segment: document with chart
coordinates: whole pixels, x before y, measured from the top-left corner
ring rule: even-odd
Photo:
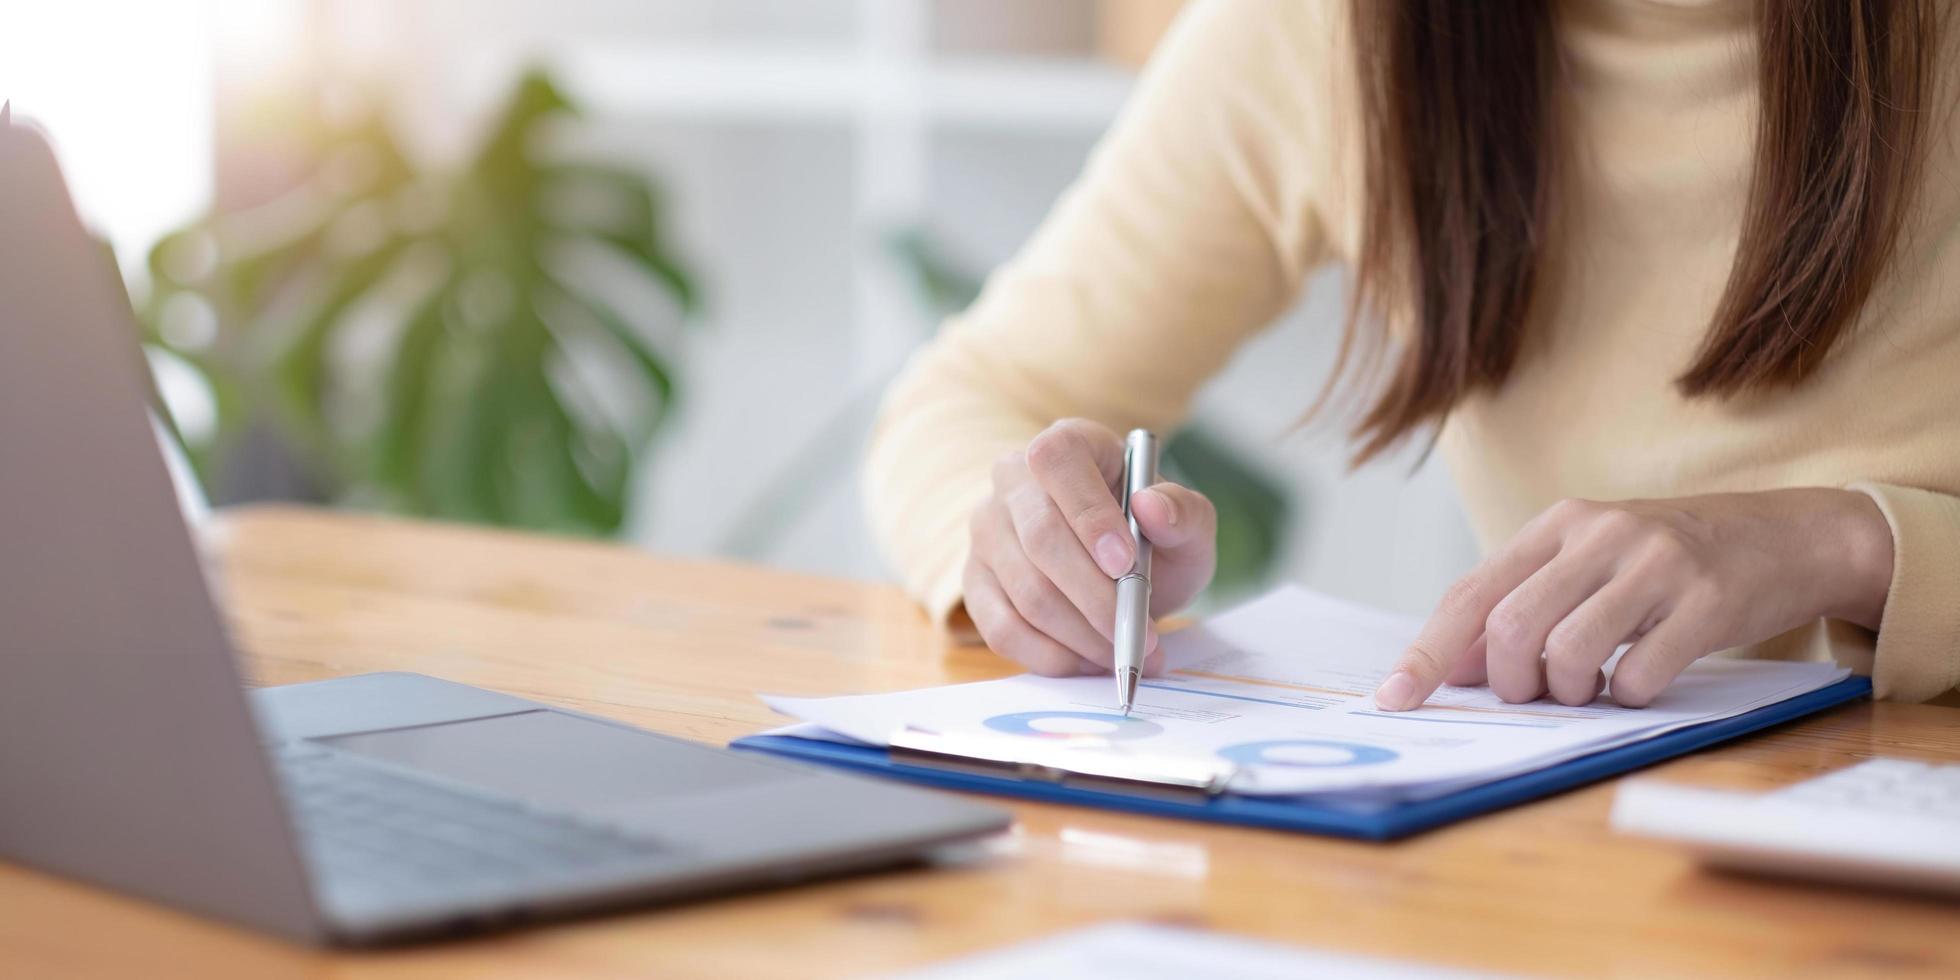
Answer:
[[[1164,639],[1167,670],[1142,682],[1135,711],[1126,719],[1116,709],[1109,677],[1040,678],[1034,675],[894,693],[824,698],[765,697],[770,706],[805,723],[792,734],[888,746],[895,733],[912,730],[1012,745],[1019,739],[1051,756],[1058,749],[1110,759],[1206,761],[1227,767],[1230,792],[1252,795],[1321,795],[1394,800],[1422,799],[1622,745],[1683,727],[1730,717],[1827,686],[1849,673],[1833,664],[1704,659],[1691,667],[1648,708],[1624,708],[1606,699],[1577,708],[1546,701],[1506,704],[1485,688],[1443,687],[1422,709],[1397,713],[1376,710],[1371,694],[1422,625],[1416,620],[1375,611],[1297,588],[1286,588]]]

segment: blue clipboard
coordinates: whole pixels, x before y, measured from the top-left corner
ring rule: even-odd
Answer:
[[[884,748],[778,735],[754,735],[735,740],[730,747],[954,790],[971,791],[1183,819],[1244,825],[1378,841],[1392,840],[1592,783],[1868,696],[1872,688],[1868,678],[1853,675],[1832,685],[1737,716],[1676,730],[1637,742],[1429,799],[1400,803],[1340,804],[1295,797],[1254,797],[1228,794],[1182,799],[1154,793],[1060,785],[1053,782],[895,762]]]

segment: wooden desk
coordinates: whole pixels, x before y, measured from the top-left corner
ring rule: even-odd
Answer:
[[[1937,901],[1704,874],[1672,848],[1613,837],[1605,828],[1611,785],[1600,785],[1386,846],[1017,803],[1018,828],[975,862],[949,869],[904,871],[401,951],[335,954],[298,948],[0,864],[0,977],[222,975],[267,977],[688,976],[793,977],[849,975],[924,963],[1107,919],[1153,919],[1320,947],[1524,974],[1625,976],[1886,974],[1960,977],[1960,909]],[[1006,674],[984,649],[948,648],[894,588],[727,565],[664,560],[622,548],[284,509],[230,513],[213,541],[227,576],[231,614],[251,681],[273,685],[390,668],[417,671],[609,716],[715,744],[778,722],[752,692],[820,694],[895,689]],[[1765,788],[1880,754],[1960,760],[1960,713],[1948,708],[1866,703],[1659,767],[1673,779]]]

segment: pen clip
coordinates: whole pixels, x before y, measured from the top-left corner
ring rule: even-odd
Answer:
[[[1130,571],[1147,579],[1150,573],[1151,546],[1138,521],[1133,509],[1133,500],[1136,494],[1148,488],[1157,481],[1159,446],[1155,435],[1147,429],[1138,428],[1131,431],[1125,439],[1120,497],[1121,507],[1135,547],[1135,555]]]
[[[1126,440],[1124,447],[1119,503],[1126,520],[1134,524],[1131,508],[1131,485],[1135,462],[1135,446],[1132,441]]]

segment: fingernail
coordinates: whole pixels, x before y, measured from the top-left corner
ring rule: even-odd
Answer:
[[[1405,671],[1397,670],[1375,691],[1375,702],[1378,707],[1388,710],[1405,710],[1412,707],[1416,692],[1416,684],[1414,678]]]
[[[1097,565],[1111,578],[1118,578],[1129,568],[1131,561],[1129,546],[1121,536],[1112,532],[1104,535],[1097,541],[1094,549]]]
[[[1165,522],[1171,526],[1177,526],[1179,517],[1178,510],[1168,496],[1156,490],[1146,490],[1145,493],[1149,493],[1159,498],[1166,513]]]

